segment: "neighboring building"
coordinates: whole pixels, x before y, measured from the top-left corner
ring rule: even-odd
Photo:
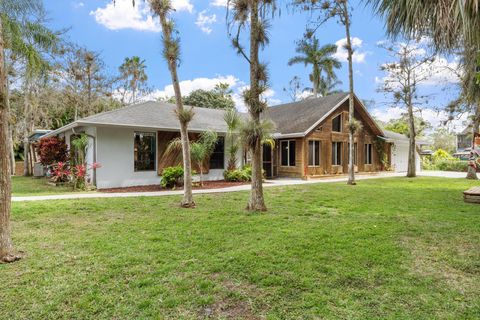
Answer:
[[[462,152],[469,151],[471,150],[472,142],[472,130],[471,126],[467,126],[462,132],[456,135],[456,146],[457,152]]]
[[[454,155],[453,156],[462,160],[469,160],[472,144],[472,128],[471,126],[467,126],[462,132],[457,134],[456,137],[456,151]]]
[[[179,137],[179,124],[174,112],[175,105],[162,102],[146,102],[99,114],[79,120],[45,135],[50,136],[56,135],[65,137],[68,145],[74,135],[84,132],[91,138],[87,153],[87,163],[98,162],[102,164],[102,168],[91,174],[98,188],[124,187],[129,186],[158,184],[162,170],[166,167],[181,164],[181,152],[174,154],[165,152],[169,142],[174,138]],[[348,172],[348,93],[340,93],[329,96],[271,107],[264,114],[276,124],[275,136],[275,148],[265,145],[263,153],[263,164],[267,177],[290,177],[311,178]],[[360,101],[355,98],[355,118],[361,122],[361,128],[355,135],[355,171],[360,172],[378,172],[390,167],[398,171],[406,171],[405,164],[408,158],[408,151],[405,147],[406,136],[383,132]],[[192,122],[188,125],[192,140],[201,132],[210,128],[219,134],[219,141],[210,160],[204,180],[216,180],[223,179],[223,173],[228,160],[226,135],[227,127],[223,119],[225,111],[197,107]],[[376,146],[381,141],[385,142],[384,147],[383,164]],[[239,151],[238,166],[242,166],[246,160],[243,151]]]

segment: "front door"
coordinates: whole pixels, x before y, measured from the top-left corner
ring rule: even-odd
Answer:
[[[273,176],[273,170],[272,153],[272,149],[270,145],[264,143],[263,148],[263,158],[262,156],[263,162],[263,169],[265,173],[265,177],[268,178],[272,178]]]

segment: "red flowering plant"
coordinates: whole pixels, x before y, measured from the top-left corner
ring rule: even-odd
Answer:
[[[51,181],[57,183],[62,183],[69,182],[70,178],[71,172],[67,163],[63,162],[59,162],[57,163],[52,165],[51,174]]]
[[[101,168],[101,164],[95,162],[89,165],[82,164],[74,165],[69,166],[69,163],[59,162],[52,166],[51,174],[52,176],[51,180],[56,183],[63,182],[68,182],[72,185],[73,189],[80,189],[85,190],[89,188],[89,180],[88,169],[96,169]]]

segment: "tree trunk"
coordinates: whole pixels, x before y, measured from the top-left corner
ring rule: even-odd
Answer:
[[[8,136],[9,142],[10,155],[11,171],[11,175],[15,175],[16,171],[15,153],[14,149],[13,134],[9,127],[9,138]]]
[[[319,68],[317,64],[314,64],[312,76],[313,84],[313,93],[315,98],[319,97],[318,96],[319,90],[320,77],[320,73]]]
[[[479,129],[480,123],[480,101],[477,105],[476,112],[474,118],[472,129],[472,155],[474,150],[475,142],[474,144],[475,138],[475,134],[478,134],[480,131],[480,127]],[[476,166],[470,166],[470,164],[467,168],[467,174],[466,178],[469,179],[478,180],[478,177],[476,171]],[[475,159],[475,156],[471,157]]]
[[[172,83],[174,90],[176,101],[177,116],[179,117],[183,159],[184,175],[184,193],[181,206],[185,208],[190,208],[195,207],[195,203],[193,199],[192,186],[192,170],[191,163],[190,146],[188,134],[188,121],[184,116],[184,110],[177,72],[177,57],[169,56],[167,59],[168,65],[171,75]],[[159,15],[162,27],[162,31],[164,39],[164,43],[172,41],[171,31],[171,27],[164,12],[159,12]],[[164,51],[168,51],[167,47]]]
[[[29,176],[30,174],[30,169],[29,171],[30,165],[30,156],[29,151],[30,147],[28,139],[28,135],[27,137],[25,137],[23,141],[24,155],[24,165],[23,176]]]
[[[255,122],[256,126],[260,126],[260,116],[261,112],[259,92],[259,56],[259,43],[258,39],[259,29],[259,21],[258,1],[252,1],[250,19],[251,19],[250,42],[250,101],[249,112],[251,117],[251,121]],[[266,211],[267,209],[264,201],[263,188],[262,163],[262,148],[261,137],[257,137],[256,141],[250,147],[252,154],[252,175],[250,199],[247,206],[247,209],[253,211]]]
[[[415,125],[414,120],[413,107],[410,100],[408,107],[409,130],[409,149],[408,162],[407,177],[416,177],[416,136]]]
[[[11,184],[10,153],[8,139],[9,124],[10,116],[7,102],[8,96],[7,91],[8,91],[5,65],[4,46],[2,24],[0,17],[0,262],[11,262],[16,260],[20,257],[14,255],[11,237],[10,224],[11,202]]]
[[[348,11],[348,3],[344,3],[344,18],[346,35],[348,58],[349,80],[349,121],[348,119],[349,127],[349,148],[348,179],[347,184],[352,185],[356,184],[355,178],[354,165],[354,133],[355,127],[353,126],[354,120],[354,92],[353,69],[353,50],[351,42],[350,29],[350,23]]]

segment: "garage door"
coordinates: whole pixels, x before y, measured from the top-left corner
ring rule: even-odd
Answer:
[[[397,144],[394,148],[392,157],[393,161],[393,165],[395,166],[395,171],[398,172],[406,172],[408,169],[408,153],[409,149],[408,144]]]

